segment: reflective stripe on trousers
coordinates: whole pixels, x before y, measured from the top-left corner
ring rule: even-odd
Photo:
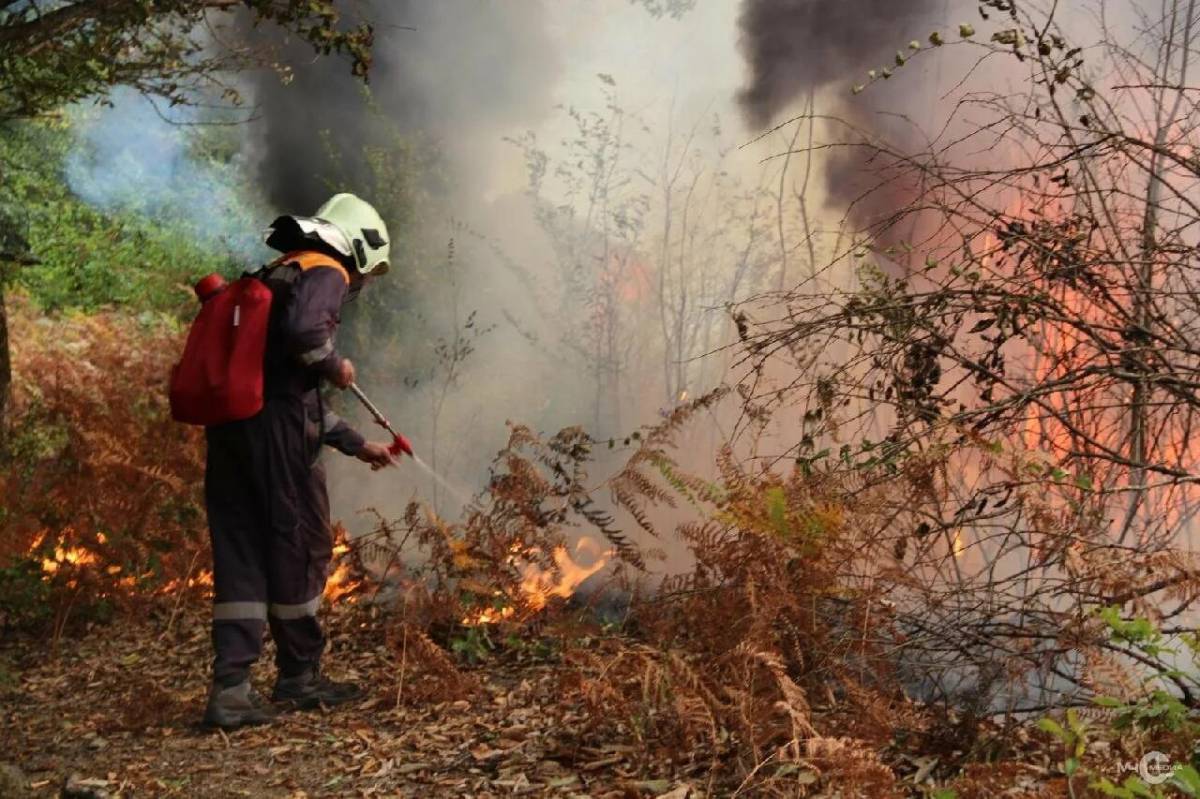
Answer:
[[[269,608],[270,616],[282,620],[291,620],[316,616],[321,597],[319,595],[306,602],[297,604],[270,603]]]
[[[266,621],[268,613],[268,606],[266,602],[244,601],[233,601],[229,602],[218,602],[213,604],[213,621],[251,620]]]
[[[293,620],[317,615],[321,597],[317,596],[307,602],[295,604],[271,603],[248,601],[218,602],[213,604],[213,621],[251,620],[266,621],[269,615],[280,620]]]

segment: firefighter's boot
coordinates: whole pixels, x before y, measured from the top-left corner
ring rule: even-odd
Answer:
[[[272,696],[272,701],[297,709],[314,709],[322,706],[331,707],[358,699],[363,695],[360,686],[351,683],[334,681],[322,676],[318,667],[310,667],[297,674],[289,676],[279,675]]]
[[[278,713],[276,709],[269,705],[261,695],[251,687],[249,679],[232,686],[222,686],[215,682],[210,692],[203,722],[204,726],[232,729],[244,726],[267,724],[274,720]]]

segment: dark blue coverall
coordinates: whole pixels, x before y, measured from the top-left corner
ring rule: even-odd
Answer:
[[[316,616],[333,550],[324,469],[316,462],[323,443],[353,456],[363,448],[364,437],[322,406],[318,384],[338,372],[341,360],[335,346],[335,335],[348,289],[348,272],[327,265],[303,269],[286,255],[263,274],[273,296],[264,372],[264,408],[250,419],[208,428],[205,497],[212,544],[214,572],[213,641],[215,651],[214,680],[225,687],[244,681],[261,652],[265,625],[269,624],[277,649],[276,663],[282,676],[292,676],[317,665],[326,642]]]

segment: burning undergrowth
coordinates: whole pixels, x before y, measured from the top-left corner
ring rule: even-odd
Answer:
[[[794,791],[798,785],[817,785],[860,796],[899,795],[909,768],[888,751],[898,739],[935,747],[945,716],[905,695],[893,655],[898,638],[895,611],[886,594],[894,580],[856,578],[885,544],[866,535],[890,509],[882,494],[893,492],[798,469],[786,474],[749,468],[726,447],[711,480],[691,475],[672,458],[671,441],[691,416],[725,396],[721,391],[679,408],[660,426],[640,432],[634,452],[613,478],[592,484],[586,472],[594,444],[581,429],[567,429],[546,440],[514,425],[508,446],[497,456],[489,488],[459,523],[447,523],[415,503],[400,522],[381,521],[375,532],[341,548],[361,611],[385,622],[388,641],[411,680],[408,701],[468,697],[478,688],[465,664],[506,656],[526,656],[539,645],[562,665],[567,701],[583,703],[595,739],[632,739],[644,754],[644,766],[667,758],[685,773],[752,785],[762,793]],[[618,528],[618,517],[656,536],[678,536],[693,553],[695,568],[662,581],[653,592],[637,590],[648,561]],[[604,581],[615,590],[591,589],[588,596],[626,598],[620,625],[605,627],[584,601],[568,602],[587,578]],[[657,529],[651,517],[655,505],[690,507],[695,519],[672,530]],[[592,498],[604,490],[611,499],[611,513]]]
[[[375,530],[335,549],[344,559],[337,564],[327,592],[344,593],[344,584],[352,583],[351,602],[365,597],[373,603],[393,607],[404,622],[435,630],[503,624],[514,627],[533,624],[544,611],[563,607],[588,578],[618,580],[621,570],[606,572],[609,565],[644,567],[636,550],[612,525],[611,518],[597,508],[588,493],[584,468],[593,444],[581,429],[570,428],[543,442],[527,428],[514,425],[508,445],[497,457],[492,479],[485,494],[466,510],[462,521],[451,522],[436,515],[424,503],[412,502],[401,520],[379,519]],[[598,533],[591,524],[604,525]]]
[[[679,773],[728,790],[747,786],[757,795],[900,796],[950,782],[964,796],[991,796],[999,786],[1027,785],[1029,796],[1059,796],[1068,782],[1052,775],[1053,744],[1041,733],[973,701],[923,699],[910,690],[912,673],[935,669],[939,642],[922,638],[912,619],[941,613],[949,597],[920,581],[901,544],[921,547],[923,557],[951,565],[970,556],[962,539],[912,543],[893,529],[898,508],[908,507],[929,473],[918,463],[886,480],[811,464],[767,469],[725,447],[719,454],[713,477],[696,477],[674,459],[671,442],[694,413],[722,398],[719,393],[681,407],[659,427],[643,430],[624,468],[607,480],[591,480],[587,470],[595,442],[575,428],[544,439],[517,425],[495,463],[490,485],[459,523],[448,523],[414,504],[400,522],[385,523],[346,551],[359,562],[360,610],[383,621],[402,673],[413,675],[405,694],[409,701],[471,697],[479,690],[472,665],[508,658],[547,657],[561,668],[564,703],[585,708],[589,721],[579,745],[614,739],[630,741],[645,772],[667,759]],[[695,565],[645,591],[639,577],[654,564],[620,532],[622,524],[686,543]],[[1188,726],[1142,728],[1138,740],[1185,757]],[[587,596],[627,599],[617,624],[605,625],[578,590],[588,578],[613,588],[587,586]],[[657,528],[654,506],[681,507],[692,520]],[[1067,630],[1081,652],[1100,652],[1106,632],[1093,624],[1086,640]],[[1131,745],[1118,734],[1092,754],[1089,767],[1103,774],[1106,747]],[[404,564],[404,551],[425,553],[420,563]],[[1014,666],[1007,678],[1018,686],[1026,673]],[[1104,661],[1128,682],[1133,674],[1111,661]],[[390,590],[390,602],[361,602]],[[983,641],[976,659],[987,660]]]
[[[1058,795],[1066,780],[1053,776],[1046,734],[1002,727],[974,708],[921,701],[905,690],[905,677],[938,642],[918,640],[910,623],[913,612],[937,613],[944,594],[924,594],[902,544],[947,563],[966,560],[972,551],[895,534],[896,508],[908,507],[929,475],[916,461],[885,481],[808,462],[767,467],[727,446],[704,478],[679,460],[672,443],[694,416],[731,396],[720,391],[676,408],[660,425],[632,434],[626,464],[608,479],[592,475],[598,443],[576,427],[545,438],[514,424],[486,487],[455,523],[417,503],[361,538],[339,537],[325,598],[335,651],[376,652],[393,682],[372,706],[420,708],[441,702],[486,703],[489,670],[532,663],[555,671],[557,712],[582,713],[587,721],[561,733],[578,750],[598,750],[616,740],[628,749],[628,777],[652,777],[666,762],[681,779],[754,795],[894,796],[952,783],[962,796],[995,796],[995,785],[1039,784],[1025,795]],[[30,588],[28,604],[53,609],[53,629],[62,632],[96,603],[153,608],[169,628],[180,608],[206,596],[210,581],[199,514],[163,521],[162,507],[187,508],[200,476],[199,441],[180,437],[178,447],[109,450],[124,441],[187,435],[168,423],[156,399],[137,401],[160,381],[158,345],[134,355],[110,342],[136,338],[104,315],[66,320],[56,337],[21,330],[19,413],[59,420],[60,436],[6,467],[5,492],[34,510],[7,518],[6,538],[27,578],[19,583],[8,565],[4,585]],[[627,530],[685,544],[695,565],[656,584],[646,581],[658,564]],[[1179,756],[1190,726],[1157,729],[1139,740]],[[44,359],[66,345],[86,367],[61,376]],[[117,368],[137,371],[142,384],[92,379]],[[620,613],[599,613],[594,604],[619,601]],[[1109,662],[1106,673],[1129,680],[1121,664]],[[1084,759],[1093,768],[1103,767],[1102,753]],[[1138,693],[1120,700],[1136,709]]]
[[[75,624],[141,605],[162,595],[201,594],[212,584],[204,555],[205,534],[200,499],[203,471],[203,438],[199,431],[175,424],[169,417],[164,387],[180,332],[169,320],[148,315],[139,319],[112,312],[63,315],[54,319],[38,319],[25,297],[9,295],[8,306],[13,342],[14,397],[0,458],[0,627],[47,630],[57,637]]]
[[[340,548],[353,551],[360,582],[372,571],[377,577],[375,595],[390,594],[405,618],[429,629],[448,625],[529,624],[545,610],[563,606],[592,577],[628,591],[633,582],[629,575],[647,572],[647,557],[616,522],[620,512],[644,532],[659,535],[644,507],[648,504],[676,505],[680,491],[705,495],[713,488],[681,475],[669,454],[672,438],[693,414],[718,402],[727,393],[721,389],[679,407],[656,427],[630,435],[635,450],[617,474],[592,484],[588,469],[599,443],[580,427],[569,427],[545,439],[524,425],[512,424],[508,443],[495,457],[488,486],[457,523],[441,518],[420,502],[411,503],[401,520],[379,519],[376,530]],[[603,504],[596,498],[604,492],[611,500]]]

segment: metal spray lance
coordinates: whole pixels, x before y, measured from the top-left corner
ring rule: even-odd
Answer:
[[[363,392],[355,383],[351,383],[348,387],[369,412],[376,423],[382,427],[393,436],[393,440],[388,450],[393,457],[403,453],[415,458],[411,444],[407,438],[394,430],[387,419],[377,407]]]
[[[393,436],[393,441],[388,450],[393,457],[398,456],[402,452],[410,456],[415,464],[423,470],[443,488],[465,507],[471,502],[466,493],[452,485],[415,454],[409,441],[405,436],[395,431],[379,409],[366,396],[356,384],[351,383],[348,387],[365,407],[377,423]]]

